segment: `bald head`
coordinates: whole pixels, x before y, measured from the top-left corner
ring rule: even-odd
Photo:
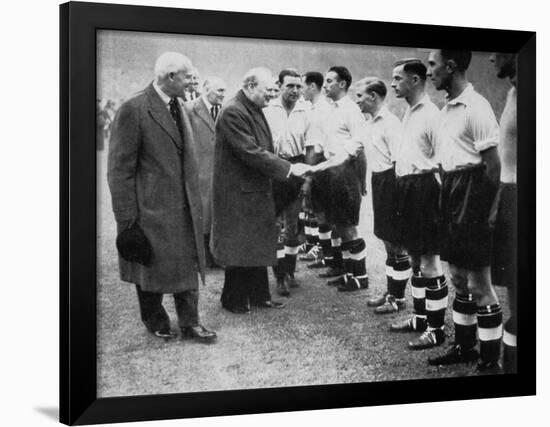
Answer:
[[[170,97],[183,96],[184,90],[192,84],[192,63],[185,55],[175,52],[165,52],[158,57],[154,69],[156,82],[160,89]]]
[[[203,92],[207,99],[210,104],[215,105],[221,105],[223,101],[227,87],[226,83],[222,79],[218,77],[208,77],[204,82],[203,88]]]
[[[257,67],[248,71],[243,78],[243,91],[247,98],[259,107],[262,108],[267,106],[270,98],[269,93],[269,89],[274,81],[273,75],[269,69],[262,67]]]

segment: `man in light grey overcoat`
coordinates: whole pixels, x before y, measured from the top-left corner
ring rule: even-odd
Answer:
[[[142,319],[148,331],[161,338],[171,338],[177,335],[170,327],[170,320],[162,304],[163,294],[173,293],[181,336],[211,343],[217,336],[200,325],[198,315],[198,278],[199,272],[204,282],[204,254],[201,203],[198,184],[198,169],[190,123],[182,107],[180,98],[185,88],[191,84],[191,61],[180,53],[166,52],[159,57],[155,65],[155,80],[146,88],[122,104],[115,117],[109,149],[108,176],[113,208],[119,234],[131,227],[140,231],[150,243],[153,258],[146,265],[119,257],[120,276],[122,280],[136,285]]]
[[[205,80],[202,93],[200,97],[192,101],[185,103],[185,110],[189,118],[192,127],[199,168],[198,174],[199,180],[199,186],[202,203],[203,221],[203,227],[207,267],[215,267],[217,266],[208,248],[211,230],[212,206],[212,181],[214,157],[215,135],[215,123],[225,96],[226,86],[225,82],[221,79],[217,77],[210,77]]]

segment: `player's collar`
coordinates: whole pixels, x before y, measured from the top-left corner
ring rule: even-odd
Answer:
[[[411,112],[417,109],[426,104],[430,103],[431,101],[428,95],[425,93],[423,97],[414,105],[410,107],[410,110]]]
[[[468,83],[465,88],[460,95],[453,99],[448,101],[446,105],[453,105],[462,104],[466,106],[470,105],[472,95],[475,93],[473,85],[470,83]],[[447,99],[448,99],[448,95],[447,94]]]
[[[373,122],[379,119],[381,119],[383,120],[389,112],[388,108],[386,104],[383,104],[378,112],[373,118]]]
[[[298,99],[294,107],[291,111],[291,113],[295,112],[304,111],[306,110],[307,104],[303,99]],[[273,100],[266,108],[272,107],[285,109],[285,108],[282,103],[282,99],[279,95],[279,97]]]

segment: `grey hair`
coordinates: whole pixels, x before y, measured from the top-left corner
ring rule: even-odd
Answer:
[[[226,84],[224,80],[219,77],[215,76],[209,76],[204,80],[203,87],[205,90],[209,90],[212,86],[216,85],[221,86],[226,86]]]
[[[191,60],[183,54],[176,52],[166,52],[161,54],[156,61],[154,69],[155,76],[157,80],[165,78],[169,73],[175,73],[182,70],[192,70],[193,66]]]
[[[264,67],[256,67],[246,72],[242,84],[243,88],[247,88],[252,83],[253,87],[257,86],[261,78],[265,76],[267,80],[273,76],[272,72],[268,69]]]

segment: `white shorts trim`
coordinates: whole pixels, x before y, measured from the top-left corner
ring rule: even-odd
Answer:
[[[277,250],[277,258],[280,259],[285,257],[285,250],[284,248],[282,249]]]
[[[386,275],[390,277],[393,277],[393,267],[389,266],[386,266]]]

